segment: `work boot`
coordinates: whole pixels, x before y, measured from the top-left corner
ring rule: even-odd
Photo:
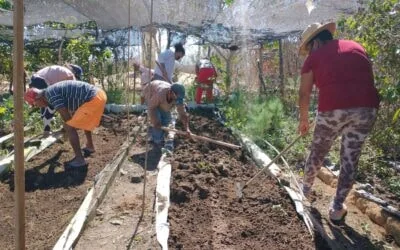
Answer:
[[[329,217],[332,222],[339,222],[343,220],[347,214],[347,208],[345,204],[342,205],[342,209],[336,210],[333,206],[333,201],[329,209]]]

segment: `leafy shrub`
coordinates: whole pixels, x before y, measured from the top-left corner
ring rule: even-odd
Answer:
[[[106,90],[107,98],[107,103],[122,104],[126,102],[124,96],[125,91],[121,88],[114,88]]]

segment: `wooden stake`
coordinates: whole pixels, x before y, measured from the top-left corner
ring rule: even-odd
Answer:
[[[23,55],[24,45],[23,41],[24,27],[24,0],[14,0],[13,21],[14,40],[13,41],[13,67],[14,101],[14,125],[15,123],[14,131],[15,135],[14,140],[14,146],[15,152],[14,156],[15,170],[15,191],[14,189],[15,199],[15,249],[20,250],[25,250],[25,182],[24,159],[24,135],[23,126],[24,122],[23,115],[23,100],[24,90],[23,86],[24,82],[24,72]]]
[[[227,147],[234,149],[240,149],[241,147],[241,146],[228,143],[212,139],[207,137],[195,135],[196,134],[191,134],[191,136],[192,138],[201,140],[213,143]],[[178,133],[176,134],[187,135],[187,133],[183,131],[178,130],[165,127],[162,127],[163,130]]]

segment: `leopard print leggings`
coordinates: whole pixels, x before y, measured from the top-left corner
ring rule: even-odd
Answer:
[[[322,165],[324,159],[336,138],[341,135],[340,164],[341,167],[338,181],[336,194],[333,201],[333,208],[337,210],[342,209],[345,200],[354,182],[358,163],[364,141],[371,130],[376,119],[377,113],[377,109],[371,108],[354,108],[350,109],[336,110],[325,112],[321,112],[317,115],[317,119],[310,154],[306,162],[303,181],[303,191],[307,196],[312,186],[315,178]]]

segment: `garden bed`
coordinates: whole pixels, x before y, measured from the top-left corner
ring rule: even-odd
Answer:
[[[85,169],[70,171],[65,171],[63,163],[73,158],[73,153],[69,143],[56,143],[33,158],[30,162],[26,163],[26,170],[25,174],[26,182],[26,192],[25,196],[26,208],[26,244],[28,249],[51,249],[66,227],[83,201],[88,189],[92,186],[96,176],[107,164],[112,161],[122,144],[126,141],[128,124],[127,120],[123,120],[110,127],[101,126],[95,130],[93,137],[97,152],[87,159],[89,166]],[[11,173],[3,177],[0,186],[0,211],[1,215],[0,224],[0,229],[2,233],[0,236],[0,249],[13,249],[15,243],[14,230],[14,176],[12,171]],[[80,133],[81,139],[81,143],[84,143],[83,134],[84,133]],[[135,116],[130,121],[130,123],[135,122]]]
[[[169,245],[172,249],[298,249],[311,249],[327,247],[321,240],[314,241],[310,235],[304,223],[297,215],[294,206],[286,192],[277,185],[276,181],[264,175],[257,179],[246,188],[243,200],[236,197],[235,182],[243,182],[255,175],[258,170],[255,164],[243,150],[234,150],[199,141],[195,142],[177,137],[175,150],[172,161],[172,168],[171,206],[169,213],[170,230]],[[216,122],[199,116],[191,116],[192,132],[199,135],[206,136],[232,143],[238,143],[229,132],[229,130]]]

